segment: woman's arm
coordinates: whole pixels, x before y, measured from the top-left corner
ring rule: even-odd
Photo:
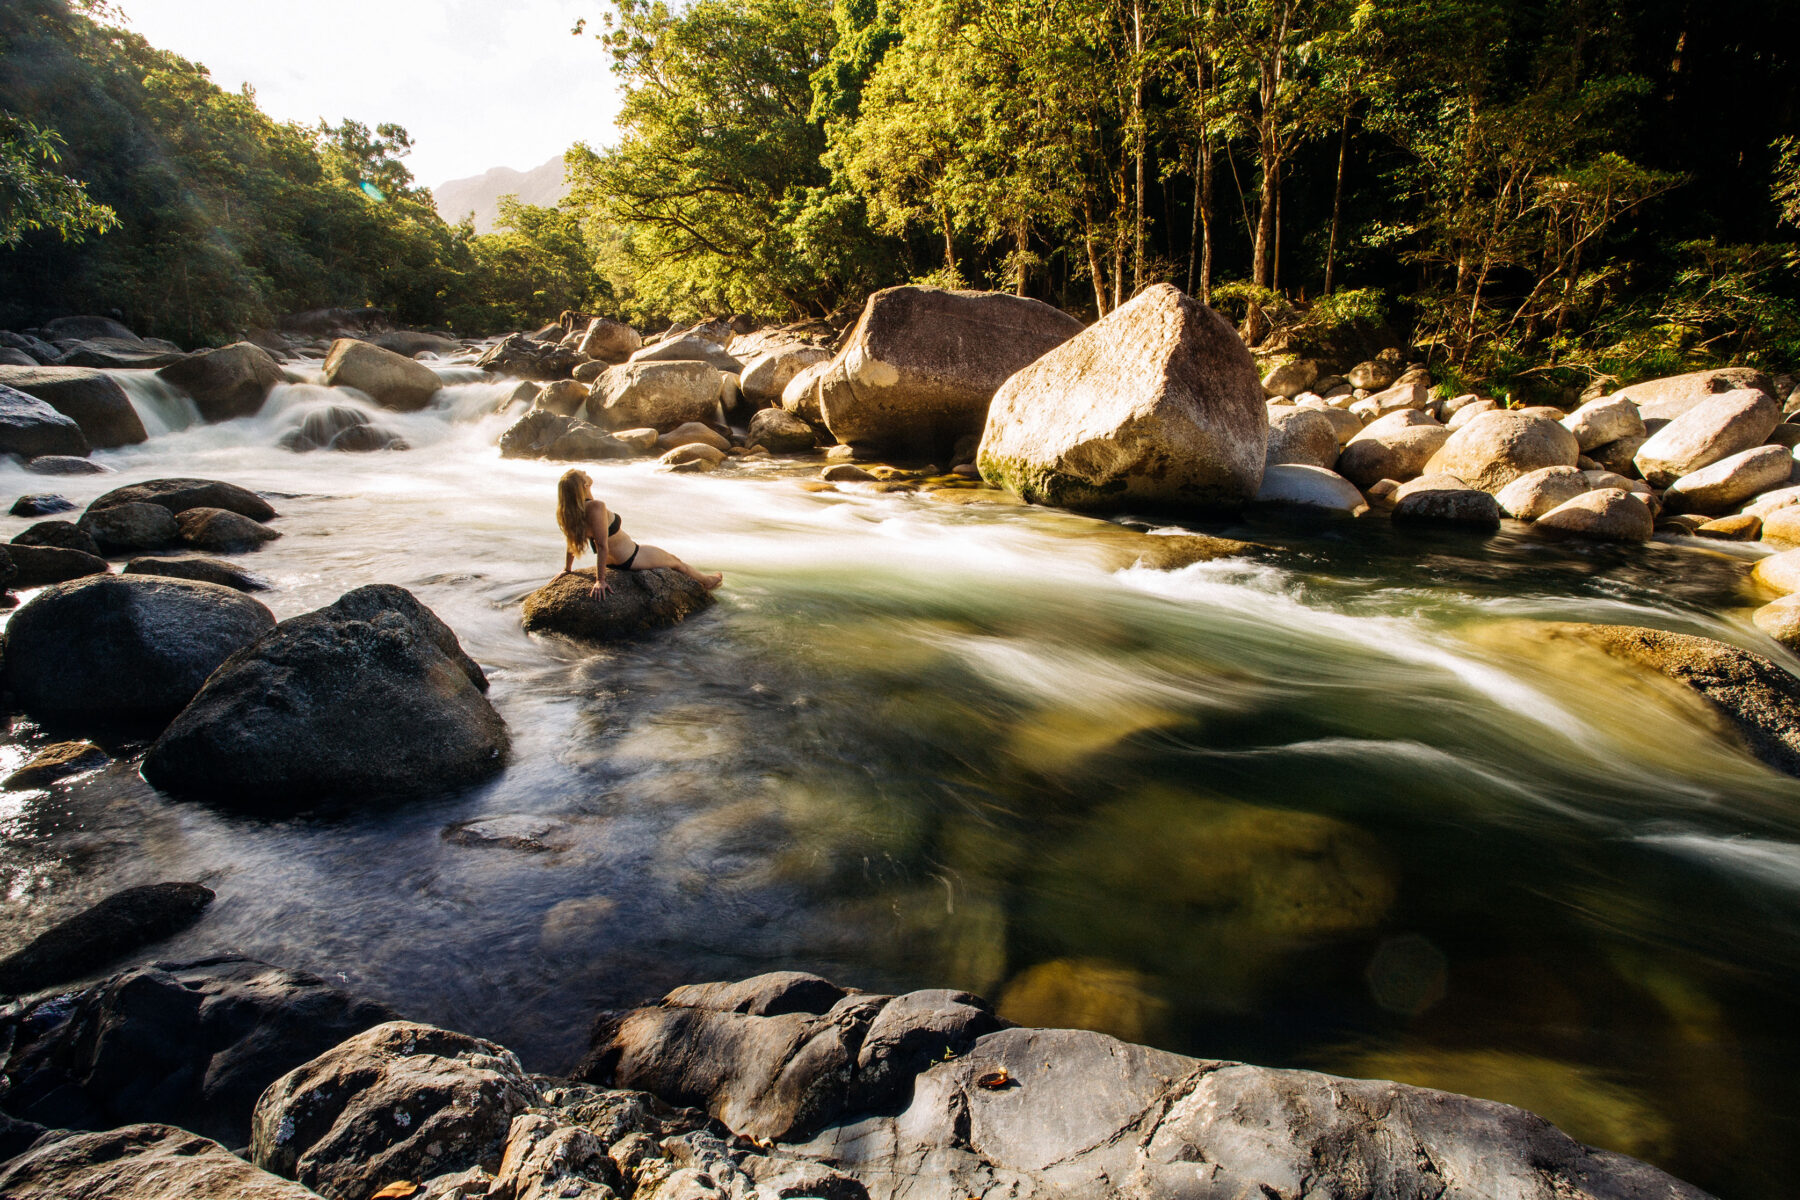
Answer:
[[[611,515],[604,503],[596,500],[592,502],[588,510],[590,542],[596,549],[595,583],[590,592],[592,598],[599,599],[610,593],[610,585],[607,581],[607,560],[609,537],[607,531]]]
[[[575,557],[574,553],[565,547],[565,563],[562,574],[569,574],[573,572],[573,566]]]

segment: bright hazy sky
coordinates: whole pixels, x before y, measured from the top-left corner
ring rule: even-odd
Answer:
[[[231,91],[249,82],[263,110],[279,120],[395,122],[409,130],[415,145],[407,164],[418,182],[431,187],[502,165],[525,171],[559,154],[578,139],[597,146],[612,141],[617,101],[605,48],[590,36],[575,38],[569,32],[579,16],[596,25],[605,5],[601,0],[313,0],[300,4],[263,0],[118,0],[130,26],[150,41],[208,67],[215,82]]]

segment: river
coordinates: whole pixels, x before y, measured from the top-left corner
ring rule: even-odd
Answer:
[[[563,465],[499,459],[494,401],[509,389],[465,367],[439,366],[449,384],[431,411],[378,418],[410,441],[408,452],[291,454],[275,443],[308,407],[343,397],[304,386],[280,388],[257,418],[193,425],[190,402],[126,376],[153,438],[97,457],[117,474],[51,479],[0,466],[7,493],[56,490],[81,504],[124,482],[177,474],[228,479],[274,496],[282,538],[244,560],[275,586],[258,597],[285,619],[370,582],[406,586],[448,623],[487,672],[515,743],[511,765],[491,782],[427,802],[273,821],[163,798],[137,776],[137,745],[113,743],[114,765],[54,791],[0,792],[0,946],[7,948],[115,889],[156,880],[200,879],[219,893],[203,922],[153,953],[162,959],[232,950],[319,973],[421,1020],[492,1037],[542,1071],[573,1066],[597,1009],[639,1003],[677,984],[794,967],[874,991],[951,985],[985,994],[1021,1023],[1083,1025],[1186,1053],[1405,1080],[1524,1104],[1586,1141],[1646,1158],[1731,1199],[1788,1191],[1800,1142],[1800,782],[1764,769],[1661,686],[1519,634],[1534,618],[1641,624],[1717,637],[1796,664],[1752,626],[1735,548],[1553,546],[1514,527],[1492,538],[1399,532],[1380,520],[1314,527],[1262,518],[1200,529],[1266,543],[1274,553],[1165,570],[1121,566],[1119,529],[1053,512],[857,486],[808,491],[816,462],[672,476],[645,462],[596,464],[596,489],[637,537],[727,576],[714,609],[643,644],[600,651],[523,634],[517,604],[561,566],[552,487]],[[545,849],[459,839],[462,824],[508,814]],[[8,771],[50,735],[16,716],[0,764]]]

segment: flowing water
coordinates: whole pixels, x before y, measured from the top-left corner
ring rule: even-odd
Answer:
[[[99,456],[117,475],[51,479],[0,466],[0,489],[62,492],[80,504],[121,483],[171,474],[225,478],[275,495],[283,537],[245,560],[275,586],[260,598],[287,618],[370,582],[403,584],[443,617],[486,670],[515,742],[511,765],[492,781],[427,802],[275,821],[162,798],[136,775],[138,745],[114,742],[115,765],[52,791],[0,792],[1,949],[121,886],[197,878],[219,893],[206,918],[155,957],[234,950],[322,974],[417,1018],[498,1039],[544,1071],[573,1065],[595,1010],[644,1001],[679,983],[796,967],[868,989],[966,987],[1023,1023],[1080,1025],[1188,1053],[1405,1080],[1524,1104],[1588,1142],[1648,1158],[1727,1197],[1770,1197],[1790,1189],[1800,1137],[1800,785],[1736,750],[1682,695],[1597,657],[1528,636],[1535,619],[1641,624],[1714,636],[1795,663],[1749,624],[1742,563],[1727,550],[1550,546],[1528,536],[1407,535],[1379,520],[1313,528],[1263,522],[1205,529],[1265,543],[1271,554],[1165,570],[1130,565],[1142,536],[1113,525],[943,493],[806,490],[794,465],[670,476],[645,463],[597,465],[596,488],[634,536],[727,574],[716,608],[646,643],[602,651],[522,634],[518,602],[562,566],[551,493],[561,465],[499,459],[494,401],[511,387],[450,365],[438,408],[376,417],[413,449],[362,455],[288,453],[275,443],[309,411],[346,395],[303,384],[279,388],[258,417],[200,426],[187,398],[127,379],[155,437]],[[461,825],[506,814],[539,848],[468,840]],[[58,734],[16,717],[2,767]]]

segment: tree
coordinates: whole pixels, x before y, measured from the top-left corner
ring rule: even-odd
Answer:
[[[118,226],[117,215],[107,206],[95,203],[88,195],[84,184],[53,169],[61,160],[61,148],[65,143],[59,134],[0,109],[0,247],[17,246],[27,233],[50,231],[66,242],[80,242],[88,232],[103,233]]]

